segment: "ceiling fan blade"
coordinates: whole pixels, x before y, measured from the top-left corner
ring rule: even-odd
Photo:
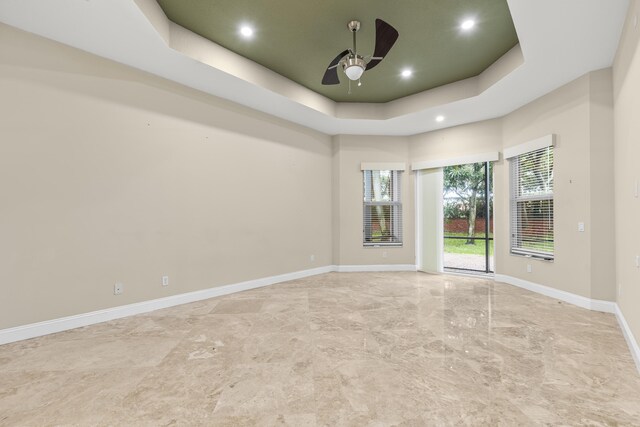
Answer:
[[[391,25],[380,19],[376,19],[376,40],[375,47],[372,59],[367,65],[367,71],[378,65],[394,45],[399,35],[398,31],[393,27]]]
[[[334,85],[340,83],[338,76],[338,68],[337,66],[342,58],[349,53],[349,50],[345,50],[336,56],[329,65],[324,74],[322,81],[322,85]]]

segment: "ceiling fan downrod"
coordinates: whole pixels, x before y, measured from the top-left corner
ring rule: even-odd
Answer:
[[[357,57],[356,38],[356,33],[360,28],[360,22],[356,20],[351,20],[347,25],[349,30],[352,32],[353,36],[353,55]]]

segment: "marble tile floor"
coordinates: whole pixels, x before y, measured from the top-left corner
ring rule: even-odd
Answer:
[[[511,286],[481,278],[407,273],[330,273],[140,315],[34,339],[0,346],[0,426],[78,425],[83,426],[205,426],[284,425],[301,426],[590,425],[640,425],[640,379],[614,315],[585,310]]]

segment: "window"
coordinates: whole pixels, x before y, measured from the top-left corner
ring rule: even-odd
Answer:
[[[363,230],[363,246],[390,245],[402,246],[402,205],[400,199],[400,171],[392,170],[364,170],[364,200],[363,209],[364,213]]]
[[[518,155],[511,159],[511,254],[526,255],[551,260],[554,256],[554,235],[553,164],[553,145]]]

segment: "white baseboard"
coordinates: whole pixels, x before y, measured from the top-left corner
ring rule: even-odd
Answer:
[[[94,324],[143,313],[229,294],[311,276],[335,271],[335,266],[331,265],[322,267],[263,278],[217,287],[150,300],[61,318],[0,330],[0,345]]]
[[[340,266],[330,265],[322,267],[258,279],[187,293],[131,304],[41,322],[0,330],[0,345],[90,325],[170,307],[270,285],[320,274],[332,272],[381,272],[416,271],[416,265],[346,265]],[[638,369],[640,372],[640,349],[618,305],[614,302],[595,300],[509,276],[496,274],[495,281],[506,283],[557,299],[588,309],[615,314],[617,318]]]
[[[503,282],[540,294],[566,302],[580,307],[595,311],[610,313],[615,313],[617,303],[613,302],[593,299],[571,293],[546,286],[527,281],[522,279],[496,273],[494,277],[496,282]]]
[[[640,347],[633,334],[619,306],[616,304],[615,314],[619,324],[623,332],[624,336],[629,348],[635,363],[638,370],[640,373]]]
[[[537,293],[547,296],[590,310],[616,314],[615,315],[622,331],[638,371],[640,374],[640,348],[620,308],[617,303],[608,301],[596,300],[549,287],[506,275],[496,274],[495,281],[510,284]]]
[[[384,272],[417,271],[416,265],[404,264],[393,264],[389,265],[342,265],[334,266],[335,270],[333,271],[342,272]]]
[[[320,274],[338,271],[343,272],[370,272],[393,271],[416,271],[415,265],[355,265],[343,266],[329,265],[322,267],[289,273],[227,285],[146,301],[75,315],[0,330],[0,345],[90,325],[170,307],[270,285]]]

